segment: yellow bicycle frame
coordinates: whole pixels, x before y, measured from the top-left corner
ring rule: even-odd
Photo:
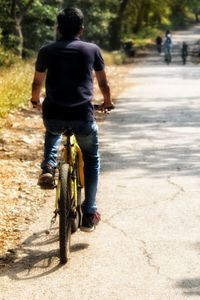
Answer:
[[[82,189],[84,186],[84,164],[81,150],[76,140],[76,138],[74,134],[67,136],[65,141],[63,145],[61,159],[61,164],[65,163],[69,164],[69,166],[70,182],[69,181],[71,194],[70,196],[74,203],[74,207],[78,206],[77,205],[77,197],[78,199],[77,192],[77,180],[76,176],[72,176],[75,169],[75,166],[77,162],[77,156],[78,158],[79,182],[80,186]],[[58,209],[58,205],[60,193],[60,182],[59,177],[57,181],[56,194],[56,204],[55,202],[56,209]]]

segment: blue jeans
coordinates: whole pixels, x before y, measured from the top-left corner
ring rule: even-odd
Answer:
[[[62,134],[63,130],[67,128],[71,128],[75,134],[78,143],[81,149],[83,155],[84,165],[85,187],[85,199],[82,206],[83,213],[88,213],[92,214],[96,212],[97,208],[96,203],[96,197],[98,181],[100,165],[100,160],[98,148],[98,129],[97,125],[95,121],[91,122],[87,122],[79,120],[73,121],[58,120],[54,119],[50,120],[44,119],[43,121],[46,128],[45,138],[44,153],[44,159],[41,165],[43,169],[46,165],[50,165],[53,167],[57,167],[57,156],[58,148],[62,139]]]

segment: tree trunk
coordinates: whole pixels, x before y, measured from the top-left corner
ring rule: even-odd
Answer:
[[[195,14],[196,23],[199,23],[199,15],[200,14],[196,13]]]
[[[120,35],[123,18],[124,12],[126,8],[129,1],[130,0],[122,0],[118,11],[117,17],[111,22],[110,27],[111,34],[110,39],[110,47],[112,50],[116,50],[120,48]]]
[[[22,57],[23,55],[23,47],[24,39],[22,31],[22,28],[20,20],[16,20],[15,27],[16,34],[18,38],[18,44],[17,51],[19,56]]]
[[[141,29],[143,18],[143,11],[142,6],[141,8],[138,12],[136,23],[136,25],[134,27],[134,32],[136,33]]]
[[[13,25],[11,29],[12,30],[12,34],[17,37],[16,46],[15,44],[15,49],[14,49],[21,58],[23,54],[23,45],[24,39],[22,29],[22,22],[24,17],[28,11],[30,7],[35,0],[29,0],[25,6],[24,6],[22,11],[21,12],[17,14],[16,12],[17,2],[16,0],[12,0],[10,14],[10,16],[13,22]]]
[[[144,21],[145,15],[145,10],[146,8],[147,10],[148,2],[147,4],[145,0],[140,0],[142,1],[138,2],[137,7],[137,12],[136,23],[134,27],[134,32],[136,33],[141,29],[143,21]],[[146,10],[146,16],[148,19],[148,11]]]

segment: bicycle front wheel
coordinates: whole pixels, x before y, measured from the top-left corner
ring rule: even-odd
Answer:
[[[75,191],[74,190],[74,195],[76,195],[76,199],[74,199],[75,207],[75,212],[76,210],[75,216],[72,217],[72,221],[71,230],[72,233],[75,233],[80,226],[81,220],[81,192],[82,190],[80,182],[80,175],[79,173],[78,160],[75,166],[76,179],[74,183],[74,187]]]
[[[70,252],[71,230],[71,219],[72,221],[71,212],[71,207],[70,194],[69,187],[70,189],[69,180],[69,165],[67,164],[63,164],[60,169],[60,187],[59,208],[59,237],[60,255],[60,259],[61,263],[66,263],[68,260]]]

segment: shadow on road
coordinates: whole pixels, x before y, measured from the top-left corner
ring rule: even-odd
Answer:
[[[198,278],[186,278],[181,280],[177,283],[176,287],[181,288],[183,291],[184,295],[191,296],[200,296],[200,277],[196,277]]]
[[[35,233],[27,238],[18,248],[11,250],[9,255],[6,255],[3,261],[0,261],[0,276],[7,276],[13,280],[30,280],[30,279],[43,277],[55,272],[63,266],[59,260],[59,249],[57,248],[58,236],[58,227],[51,230],[50,235],[46,234],[46,230]],[[83,250],[88,248],[89,244],[83,243],[78,243],[71,246],[71,252],[75,252]]]
[[[181,175],[188,176],[200,174],[200,155],[199,146],[200,124],[199,97],[181,97],[179,98],[175,97],[145,98],[123,98],[119,99],[121,103],[126,103],[128,107],[130,100],[132,109],[128,109],[123,105],[117,106],[115,116],[107,121],[106,130],[107,134],[111,139],[102,138],[101,152],[102,152],[102,172],[126,169],[139,169],[146,175],[153,177],[159,176],[169,171],[181,172]]]
[[[170,79],[170,81],[173,87],[173,80],[175,85],[176,84],[178,83],[174,80],[183,80],[183,84],[184,84],[184,80],[199,80],[199,69],[194,67],[195,66],[187,65],[183,67],[181,61],[179,65],[175,65],[175,61],[173,59],[173,64],[172,64],[168,66],[163,63],[158,66],[156,62],[157,74],[154,72],[151,73],[151,71],[147,72],[142,72],[142,66],[141,69],[141,73],[139,70],[136,74],[130,75],[130,78],[137,79],[135,80],[142,79],[154,78],[161,80]],[[151,62],[155,62],[153,59]]]

